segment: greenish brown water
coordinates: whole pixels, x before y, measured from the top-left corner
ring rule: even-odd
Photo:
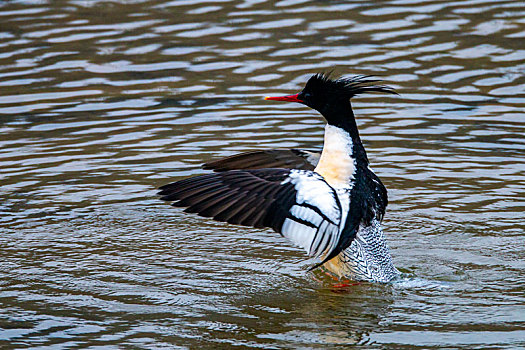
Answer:
[[[521,1],[278,1],[27,1],[0,1],[0,348],[76,349],[247,348],[281,349],[416,348],[525,349],[525,223],[525,7]],[[390,285],[361,284],[338,292],[318,273],[310,275],[304,253],[273,232],[225,225],[182,213],[157,199],[155,187],[202,171],[198,165],[210,159],[242,151],[280,147],[321,148],[323,123],[318,114],[299,105],[271,103],[262,99],[264,95],[297,92],[310,74],[334,69],[335,74],[374,74],[396,88],[400,96],[362,96],[353,103],[372,166],[389,190],[390,202],[383,225],[397,266],[406,273],[402,280]]]

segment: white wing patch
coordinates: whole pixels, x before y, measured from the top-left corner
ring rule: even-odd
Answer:
[[[323,218],[317,213],[312,209],[310,208],[298,205],[293,205],[290,211],[292,215],[303,220],[307,221],[311,223],[317,227],[320,225],[323,220]]]
[[[309,204],[317,208],[334,223],[338,223],[340,220],[341,210],[335,196],[334,189],[329,185],[326,182],[322,176],[311,171],[297,170],[293,170],[289,173],[288,177],[282,184],[289,182],[293,183],[297,192],[296,201],[297,204]]]
[[[340,237],[341,208],[335,190],[325,182],[322,176],[310,171],[296,170],[292,170],[286,179],[280,184],[292,183],[296,191],[295,205],[290,208],[289,214],[283,224],[281,231],[283,235],[302,248],[311,256],[318,257],[328,255],[335,247]]]
[[[316,229],[297,222],[292,219],[286,218],[283,224],[282,231],[283,235],[298,245],[303,248],[309,253],[309,247],[314,237],[315,237]]]

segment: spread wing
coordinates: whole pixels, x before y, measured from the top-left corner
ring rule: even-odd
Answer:
[[[165,201],[174,201],[173,206],[187,207],[186,212],[195,213],[205,217],[212,217],[216,220],[241,225],[257,227],[268,227],[280,233],[305,250],[312,257],[323,257],[329,255],[336,247],[340,238],[341,205],[334,189],[326,183],[322,176],[312,171],[273,168],[275,169],[241,170],[232,170],[193,177],[162,186],[159,193]]]
[[[319,151],[292,149],[274,149],[272,150],[265,150],[245,152],[206,163],[203,166],[204,169],[213,170],[217,172],[238,169],[252,169],[275,168],[282,168],[308,170],[313,170],[316,166],[319,160],[321,154]]]

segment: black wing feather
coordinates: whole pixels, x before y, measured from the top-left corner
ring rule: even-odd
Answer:
[[[285,180],[289,171],[282,169],[266,169],[253,171],[228,171],[217,174],[211,174],[194,177],[160,187],[161,199],[168,201],[175,201],[172,205],[176,206],[189,207],[184,211],[195,213],[207,217],[212,217],[216,220],[236,224],[252,226],[255,221],[265,223],[272,222],[265,217],[269,213],[278,218],[278,222],[283,222],[290,206],[290,198],[295,196],[295,191],[292,184],[281,185],[280,183]],[[278,207],[285,210],[270,210],[267,214],[263,212],[255,217],[249,215],[262,205],[269,207]],[[272,225],[276,231],[281,228]],[[242,198],[243,203],[237,205]]]
[[[320,155],[319,151],[310,150],[288,149],[274,149],[272,150],[265,150],[245,152],[205,163],[203,166],[204,169],[220,172],[230,170],[276,168],[282,168],[306,170],[313,170],[317,164]]]

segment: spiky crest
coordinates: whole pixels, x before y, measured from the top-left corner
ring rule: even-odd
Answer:
[[[323,94],[336,95],[342,97],[351,98],[357,95],[365,93],[374,92],[382,93],[397,94],[393,88],[386,85],[375,85],[382,80],[376,79],[372,79],[373,77],[369,75],[358,75],[350,77],[341,77],[337,79],[330,79],[330,73],[317,73],[309,79],[303,91],[311,91],[315,94],[316,91],[323,90]]]

